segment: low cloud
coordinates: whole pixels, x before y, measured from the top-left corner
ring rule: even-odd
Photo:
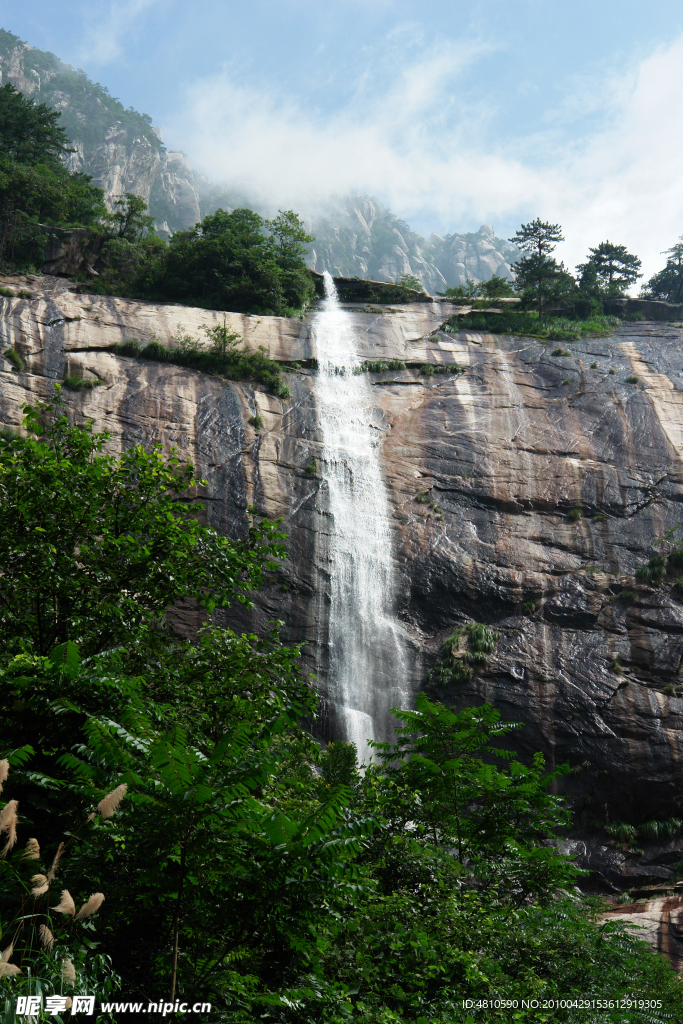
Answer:
[[[263,87],[243,83],[229,66],[221,74],[195,82],[168,133],[190,156],[195,166],[216,181],[246,181],[279,205],[307,209],[331,194],[355,189],[378,195],[409,222],[455,232],[485,221],[508,231],[534,215],[562,224],[567,241],[557,252],[572,268],[586,257],[587,248],[605,239],[624,244],[642,258],[646,277],[664,264],[660,251],[672,245],[683,231],[683,107],[683,36],[619,74],[609,73],[589,84],[595,113],[589,129],[579,115],[586,105],[565,100],[555,122],[546,116],[535,135],[504,143],[496,142],[492,107],[466,102],[466,77],[492,47],[476,43],[457,45],[446,41],[416,50],[413,36],[410,48],[400,39],[391,40],[350,92],[346,104],[327,117],[312,105]],[[400,70],[387,75],[387,61]]]

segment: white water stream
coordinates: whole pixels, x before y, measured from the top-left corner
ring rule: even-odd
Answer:
[[[355,372],[361,366],[354,335],[353,314],[341,309],[331,275],[324,273],[326,297],[313,322],[319,368],[316,384],[316,400],[323,443],[322,476],[328,492],[330,599],[328,639],[329,652],[328,695],[335,708],[336,727],[346,739],[355,743],[361,760],[369,762],[367,739],[389,739],[392,731],[391,706],[407,706],[407,674],[401,630],[394,616],[395,588],[388,500],[380,466],[381,429],[368,374]]]

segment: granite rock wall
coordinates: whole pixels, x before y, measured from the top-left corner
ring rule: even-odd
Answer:
[[[588,851],[574,850],[586,865],[595,854],[598,823],[668,818],[677,811],[683,773],[683,604],[673,576],[659,586],[646,586],[634,579],[668,529],[683,526],[683,330],[652,322],[626,324],[609,337],[571,343],[571,355],[558,356],[537,340],[440,330],[454,309],[446,302],[427,302],[376,312],[377,307],[351,306],[363,359],[403,359],[408,369],[373,375],[377,429],[393,516],[399,617],[412,648],[415,690],[438,658],[445,637],[469,621],[487,622],[500,633],[494,652],[468,682],[439,687],[434,694],[459,706],[490,700],[506,718],[525,723],[511,740],[525,756],[542,749],[550,765],[568,762],[573,771],[558,784],[572,799],[578,825],[592,835]],[[292,398],[286,403],[246,383],[234,383],[169,365],[118,357],[107,346],[127,338],[172,340],[178,324],[191,334],[224,316],[208,311],[73,294],[64,280],[45,278],[13,283],[32,288],[34,299],[0,298],[0,350],[12,346],[25,363],[21,374],[5,359],[0,364],[0,424],[18,427],[22,402],[47,395],[65,373],[97,377],[106,383],[88,392],[63,392],[72,412],[110,430],[113,452],[137,442],[174,445],[195,462],[207,480],[207,518],[217,529],[233,535],[243,529],[245,508],[253,502],[270,515],[283,517],[290,553],[276,580],[258,596],[254,613],[235,612],[227,621],[246,627],[281,618],[287,639],[308,641],[306,658],[325,694],[325,535],[329,528],[323,480],[306,468],[322,453],[316,413],[314,370],[286,371]],[[316,358],[310,322],[225,314],[250,348],[262,344],[284,365]],[[671,878],[679,846],[651,872],[647,857],[627,878]],[[459,365],[461,374],[425,376],[418,368],[425,363]],[[595,870],[606,878],[624,879],[626,857]],[[256,414],[265,422],[258,432],[247,421]]]

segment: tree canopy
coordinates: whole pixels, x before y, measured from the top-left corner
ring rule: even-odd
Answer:
[[[175,600],[193,598],[209,611],[235,600],[249,602],[249,591],[258,585],[264,568],[283,553],[276,535],[260,528],[234,543],[197,522],[202,503],[178,499],[201,484],[191,465],[181,466],[176,453],[165,457],[157,446],[148,452],[139,444],[117,457],[103,452],[110,435],[93,433],[90,425],[72,426],[57,403],[39,403],[25,408],[29,436],[0,440],[0,586],[0,636],[9,649],[19,636],[26,650],[45,656],[58,644],[76,640],[86,654],[119,644],[142,626],[152,627]]]
[[[644,296],[660,299],[674,303],[683,303],[683,235],[678,242],[664,253],[668,257],[664,268],[650,278],[643,290]]]
[[[31,98],[26,97],[9,82],[0,87],[0,150],[7,158],[16,162],[29,165],[42,164],[57,164],[60,158],[68,149],[68,139],[65,131],[60,123],[60,113],[50,109],[45,103],[37,103]]]
[[[60,113],[17,92],[10,83],[0,87],[0,268],[4,263],[23,268],[39,266],[42,261],[45,241],[40,225],[44,223],[59,225],[96,225],[105,212],[102,190],[93,186],[89,176],[79,173],[70,174],[60,159],[68,150],[68,139],[59,122]]]
[[[598,278],[604,290],[609,294],[622,294],[624,290],[642,276],[639,272],[641,265],[640,258],[628,252],[625,246],[606,241],[593,248],[589,248],[589,256],[586,264],[578,265],[577,270],[587,283],[592,279]]]
[[[545,307],[551,302],[561,299],[574,285],[573,279],[562,263],[558,263],[550,254],[559,242],[564,240],[560,225],[542,221],[537,217],[534,221],[522,225],[510,240],[527,254],[514,264],[517,288],[522,294],[522,298],[526,305],[533,304],[538,309],[539,317],[543,318]]]

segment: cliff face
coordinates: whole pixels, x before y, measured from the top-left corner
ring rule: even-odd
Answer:
[[[578,824],[671,817],[683,779],[683,676],[683,604],[672,580],[654,588],[636,583],[633,573],[653,555],[655,540],[683,522],[683,329],[654,323],[625,324],[612,337],[572,343],[572,356],[557,356],[536,341],[439,330],[453,308],[437,301],[375,312],[358,304],[352,312],[364,358],[463,366],[463,375],[425,377],[415,368],[372,376],[377,406],[372,420],[382,441],[383,465],[393,516],[396,568],[400,582],[397,612],[411,647],[413,689],[420,687],[446,636],[465,622],[486,621],[500,633],[494,652],[469,681],[436,688],[437,695],[459,706],[489,700],[509,719],[525,723],[512,740],[525,755],[541,749],[551,765],[569,762],[574,772],[560,784],[574,801]],[[254,502],[270,515],[283,517],[291,555],[273,585],[260,594],[249,621],[236,612],[230,621],[239,626],[282,618],[288,639],[308,640],[307,658],[325,694],[325,540],[328,522],[324,482],[305,468],[322,455],[312,371],[287,374],[293,398],[285,404],[260,390],[171,366],[118,357],[104,348],[126,338],[171,340],[178,323],[193,334],[222,313],[71,294],[62,279],[31,280],[34,300],[0,299],[0,348],[14,345],[27,369],[19,374],[5,360],[0,371],[0,423],[17,427],[23,401],[49,395],[53,381],[68,372],[101,378],[106,384],[84,393],[63,392],[74,413],[112,431],[112,451],[137,442],[174,444],[195,461],[208,482],[207,519],[229,535],[241,530],[245,507]],[[226,314],[230,326],[242,333],[249,348],[263,343],[282,363],[316,357],[310,322]],[[682,845],[675,839],[654,862],[580,837],[584,861],[605,877],[626,880],[669,877]],[[247,420],[261,415],[265,427],[257,433]]]

